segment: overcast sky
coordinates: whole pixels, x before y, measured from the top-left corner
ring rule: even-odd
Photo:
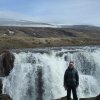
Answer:
[[[100,26],[100,0],[0,0],[0,18],[6,18],[15,19],[20,20],[18,19],[25,20],[31,20],[37,22],[44,22],[48,23],[63,24],[71,25],[80,24],[84,24],[95,25]]]

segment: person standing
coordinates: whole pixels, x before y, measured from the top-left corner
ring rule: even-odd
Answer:
[[[69,65],[65,72],[64,77],[64,87],[66,91],[67,89],[67,100],[71,100],[71,90],[73,94],[73,100],[78,100],[77,93],[77,91],[76,90],[79,85],[79,78],[78,71],[75,69],[74,64],[74,63],[75,62],[71,61],[70,60]]]

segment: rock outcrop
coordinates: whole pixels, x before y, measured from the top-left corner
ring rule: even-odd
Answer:
[[[78,100],[95,100],[95,97],[90,97],[92,98],[81,98]]]
[[[2,79],[0,79],[0,100],[14,100],[7,94],[2,94],[2,88],[3,86]]]
[[[100,95],[97,95],[99,96],[88,98],[81,98],[78,100],[100,100]],[[54,99],[57,100],[67,100],[66,97],[68,96],[64,97],[63,97],[59,99]],[[72,99],[71,98],[71,100],[72,100]]]
[[[96,98],[96,100],[100,100],[100,93]]]
[[[66,96],[67,97],[63,97],[59,99],[54,99],[57,100],[68,100],[66,98],[68,97]],[[72,99],[71,98],[71,100],[72,100]]]
[[[12,53],[9,51],[5,50],[1,52],[0,55],[0,77],[3,77],[8,76],[11,70],[13,69],[14,65],[14,61],[15,57],[14,57],[13,53]],[[12,100],[12,98],[7,94],[2,94],[2,86],[3,88],[2,78],[0,80],[0,100]]]
[[[2,94],[2,90],[3,84],[2,83],[2,79],[0,79],[0,94]]]
[[[0,56],[0,77],[8,76],[10,72],[13,68],[14,64],[14,60],[15,58],[13,54],[9,51],[6,51],[6,50],[2,52]]]
[[[0,94],[0,100],[13,100],[9,95],[5,94]]]

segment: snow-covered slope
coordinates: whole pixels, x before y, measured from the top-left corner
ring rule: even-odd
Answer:
[[[58,26],[54,25],[46,23],[35,22],[26,20],[16,20],[12,19],[0,18],[0,26],[19,26],[24,27],[22,26],[31,27],[56,27]]]

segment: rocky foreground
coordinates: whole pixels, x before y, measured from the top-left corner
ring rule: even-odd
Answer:
[[[10,52],[5,50],[1,51],[0,52],[0,100],[12,100],[12,98],[7,94],[2,94],[2,89],[3,85],[2,81],[2,77],[4,77],[8,76],[10,72],[13,68],[14,64],[14,59],[15,59],[14,55]]]
[[[0,100],[13,100],[9,95],[5,94],[0,94]]]
[[[100,100],[100,95],[97,95],[99,96],[88,98],[81,98],[78,100]],[[58,100],[67,100],[67,98],[65,97],[63,97],[59,99],[55,99]],[[71,98],[71,100],[72,100],[72,99]]]

